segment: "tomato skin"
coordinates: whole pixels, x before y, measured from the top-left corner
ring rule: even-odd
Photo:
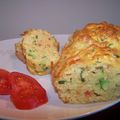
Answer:
[[[11,88],[10,83],[8,79],[9,72],[7,70],[1,69],[0,70],[0,95],[9,95],[11,91]]]
[[[11,90],[11,97],[10,95],[11,100],[15,106],[16,108],[21,109],[32,109],[39,106],[40,105],[47,103],[48,101],[47,95],[45,89],[33,78],[29,76],[22,73],[14,72],[13,72],[9,74],[9,78],[11,85],[12,89]]]

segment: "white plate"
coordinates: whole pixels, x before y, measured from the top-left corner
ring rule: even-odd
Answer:
[[[9,96],[6,96],[0,95],[0,118],[4,118],[22,120],[43,120],[47,119],[51,120],[73,118],[82,117],[91,114],[95,113],[102,110],[110,107],[114,105],[119,102],[120,102],[120,99],[113,101],[97,103],[87,104],[81,104],[77,105],[65,104],[60,100],[55,92],[53,87],[51,84],[51,80],[50,75],[41,76],[35,75],[31,75],[26,68],[25,64],[24,64],[19,60],[16,58],[15,53],[14,44],[19,41],[18,37],[17,39],[13,39],[5,40],[0,42],[0,68],[2,68],[6,69],[10,71],[17,71],[22,72],[31,76],[38,80],[39,83],[46,89],[48,96],[49,102],[46,104],[32,110],[20,110],[16,109],[12,103],[13,102],[10,102]],[[55,35],[60,44],[62,48],[68,38],[68,35]]]

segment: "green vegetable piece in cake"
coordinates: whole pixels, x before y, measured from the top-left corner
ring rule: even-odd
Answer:
[[[103,77],[99,79],[100,88],[104,90],[107,90],[109,82],[108,80],[104,79],[104,77]]]

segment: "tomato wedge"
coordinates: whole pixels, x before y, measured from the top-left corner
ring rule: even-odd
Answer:
[[[40,105],[47,103],[48,101],[47,95],[45,89],[33,78],[29,76],[22,73],[16,72],[12,72],[9,74],[9,78],[11,85],[12,89],[11,90],[11,100],[15,106],[16,108],[21,109],[32,109],[39,106]]]
[[[9,72],[7,70],[1,69],[0,70],[0,95],[6,95],[10,94],[11,89],[9,79],[8,81],[8,76]]]

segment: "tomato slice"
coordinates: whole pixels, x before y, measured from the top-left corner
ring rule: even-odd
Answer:
[[[48,100],[46,92],[44,88],[33,78],[29,76],[22,73],[14,72],[13,72],[9,74],[9,81],[10,79],[12,89],[11,90],[11,100],[15,106],[16,108],[21,109],[32,109],[39,106],[40,105],[45,104]]]
[[[10,94],[11,89],[9,79],[8,81],[8,76],[9,72],[7,70],[1,69],[0,70],[0,95],[5,95]]]

